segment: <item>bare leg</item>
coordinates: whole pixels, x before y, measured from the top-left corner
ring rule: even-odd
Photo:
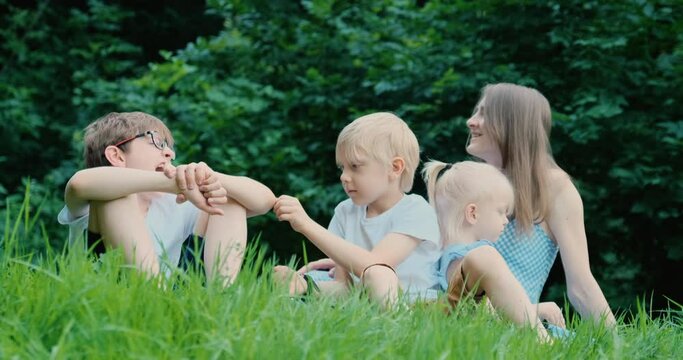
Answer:
[[[246,212],[245,208],[235,201],[231,200],[227,204],[218,206],[224,211],[224,215],[213,215],[209,216],[205,234],[204,233],[205,242],[204,259],[207,278],[211,280],[218,276],[222,277],[224,286],[229,286],[235,279],[240,270],[244,255],[246,245],[247,237]]]
[[[91,202],[91,211],[96,214],[96,225],[102,235],[105,245],[114,248],[123,248],[126,262],[151,275],[159,275],[159,263],[145,223],[145,217],[139,206],[137,195],[133,194],[117,199],[104,202]]]
[[[391,307],[396,301],[398,297],[399,282],[396,273],[389,267],[381,265],[370,265],[370,267],[366,268],[363,274],[362,282],[364,287],[368,290],[370,298],[386,308]]]
[[[531,303],[525,291],[519,282],[510,271],[501,255],[493,247],[483,246],[475,249],[468,253],[463,260],[462,266],[466,279],[468,288],[473,289],[477,286],[485,291],[495,309],[504,316],[518,324],[531,326],[538,331],[540,339],[547,340],[548,336],[538,317],[536,306]]]

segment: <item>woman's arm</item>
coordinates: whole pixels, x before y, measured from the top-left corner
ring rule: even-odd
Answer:
[[[604,315],[605,323],[611,326],[615,324],[614,316],[604,295],[590,269],[586,235],[584,225],[582,200],[577,190],[568,177],[564,176],[556,182],[557,189],[555,197],[551,201],[547,222],[551,232],[554,236],[559,247],[567,284],[569,300],[576,308],[582,317],[590,317],[599,323]]]

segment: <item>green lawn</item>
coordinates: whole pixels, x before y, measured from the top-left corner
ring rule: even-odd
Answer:
[[[497,319],[469,302],[448,317],[435,305],[407,307],[384,312],[358,296],[334,302],[323,299],[312,299],[306,302],[291,298],[272,286],[269,276],[257,276],[253,269],[270,266],[252,257],[236,284],[225,290],[211,284],[205,287],[197,274],[180,274],[177,281],[160,287],[121,265],[120,256],[110,256],[95,265],[80,254],[37,259],[4,256],[1,262],[0,327],[0,358],[188,358],[426,358],[588,358],[682,358],[681,309],[652,321],[642,309],[630,324],[621,324],[616,332],[606,331],[575,320],[570,327],[577,333],[572,340],[539,345],[533,332]]]
[[[244,268],[234,285],[225,290],[214,284],[204,285],[201,277],[193,272],[181,273],[163,286],[145,279],[122,264],[120,253],[109,253],[97,264],[78,252],[29,256],[18,250],[23,239],[21,234],[32,233],[30,217],[20,215],[15,222],[7,218],[0,253],[0,359],[87,358],[265,358],[291,359],[310,358],[406,358],[410,359],[475,358],[608,358],[621,359],[644,358],[683,358],[683,309],[679,306],[653,319],[642,305],[626,324],[622,318],[616,331],[605,330],[574,318],[568,325],[575,334],[572,339],[541,345],[532,330],[517,327],[492,315],[470,302],[466,302],[450,316],[445,316],[441,307],[427,304],[382,311],[357,293],[343,300],[309,299],[305,302],[285,295],[283,290],[274,287],[269,275],[272,263],[254,248],[250,249]]]

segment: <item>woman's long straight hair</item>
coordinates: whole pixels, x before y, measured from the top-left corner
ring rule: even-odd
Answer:
[[[514,216],[516,220],[518,233],[530,231],[533,224],[544,220],[548,213],[549,203],[549,169],[558,167],[553,158],[549,140],[551,128],[551,110],[547,99],[535,89],[512,84],[502,83],[485,86],[482,92],[482,99],[486,99],[483,111],[484,126],[500,150],[502,157],[502,168],[512,183],[515,191],[515,202]]]

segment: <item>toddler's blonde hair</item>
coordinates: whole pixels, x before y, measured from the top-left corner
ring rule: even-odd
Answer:
[[[427,186],[429,201],[436,211],[442,240],[444,244],[454,242],[459,236],[465,215],[465,208],[468,204],[488,200],[499,199],[507,203],[509,213],[514,207],[514,194],[512,186],[506,176],[492,165],[471,161],[463,161],[451,165],[438,161],[433,160],[426,163],[422,172],[423,177]],[[492,241],[496,239],[487,239]]]

